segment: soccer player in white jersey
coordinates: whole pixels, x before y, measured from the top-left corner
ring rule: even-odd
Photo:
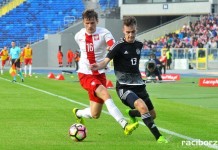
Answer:
[[[107,29],[103,28],[97,27],[98,19],[98,15],[93,9],[89,9],[84,11],[82,15],[83,23],[85,28],[82,28],[75,36],[75,40],[79,46],[81,53],[79,64],[78,76],[80,81],[81,86],[87,91],[89,96],[90,102],[90,107],[83,109],[74,108],[73,113],[78,123],[84,123],[84,118],[91,118],[98,119],[100,116],[104,102],[109,112],[116,121],[121,125],[124,130],[124,134],[127,135],[131,134],[133,130],[134,130],[139,126],[138,122],[133,123],[129,125],[120,111],[114,103],[106,87],[106,81],[105,68],[98,70],[94,71],[90,70],[90,65],[96,63],[101,62],[106,57],[107,48],[114,44],[114,39],[111,33]]]
[[[116,87],[117,93],[123,103],[132,109],[126,109],[132,123],[137,121],[135,117],[140,117],[144,123],[149,129],[154,136],[158,143],[169,143],[160,133],[158,129],[153,120],[156,115],[153,105],[146,90],[145,82],[142,80],[139,68],[139,64],[141,52],[142,46],[143,48],[143,43],[139,41],[135,40],[136,33],[137,29],[137,24],[136,17],[128,16],[123,18],[123,28],[124,38],[119,41],[111,47],[106,57],[102,62],[93,64],[90,65],[91,70],[98,70],[104,68],[113,58],[114,66],[114,70],[117,80]]]

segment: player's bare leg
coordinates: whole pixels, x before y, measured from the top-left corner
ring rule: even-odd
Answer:
[[[99,85],[97,89],[96,90],[96,95],[104,101],[107,108],[109,112],[116,121],[121,125],[124,130],[124,134],[128,135],[132,133],[132,131],[133,131],[139,126],[138,122],[132,124],[128,124],[126,120],[125,120],[123,115],[114,103],[109,94],[107,88],[102,85]]]
[[[3,75],[3,72],[4,66],[1,66],[1,75]]]
[[[149,111],[150,114],[153,119],[153,121],[156,117],[156,113],[154,109],[153,109]]]

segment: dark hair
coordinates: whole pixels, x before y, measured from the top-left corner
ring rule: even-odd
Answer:
[[[149,60],[147,64],[147,68],[150,72],[150,69],[154,70],[156,68],[156,64],[154,60]]]
[[[86,19],[85,18],[89,20],[93,18],[95,18],[98,22],[98,14],[93,10],[95,9],[89,9],[85,10],[82,14],[82,19]]]
[[[135,17],[133,16],[125,16],[123,19],[123,25],[128,26],[138,25],[137,24],[137,22]]]

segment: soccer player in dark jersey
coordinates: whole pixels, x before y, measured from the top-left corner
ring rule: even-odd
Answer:
[[[153,105],[145,88],[145,84],[141,77],[139,67],[139,63],[141,50],[143,46],[143,43],[136,40],[135,38],[137,30],[137,22],[135,17],[130,16],[124,17],[123,22],[123,28],[124,38],[117,42],[110,48],[109,52],[104,60],[99,63],[94,63],[90,65],[90,69],[94,70],[98,70],[106,67],[109,62],[113,59],[114,65],[114,69],[117,80],[116,85],[116,89],[117,93],[121,100],[125,104],[132,109],[128,109],[128,114],[130,117],[132,122],[137,122],[137,119],[134,117],[140,117],[145,124],[150,130],[155,137],[158,143],[168,143],[164,136],[161,135],[158,129],[153,120],[156,116],[156,114]]]

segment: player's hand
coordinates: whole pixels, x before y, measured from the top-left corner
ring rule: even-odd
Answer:
[[[96,63],[92,64],[90,64],[90,70],[98,70],[99,69],[99,65]]]
[[[109,46],[106,48],[108,52],[110,50],[110,46]]]

